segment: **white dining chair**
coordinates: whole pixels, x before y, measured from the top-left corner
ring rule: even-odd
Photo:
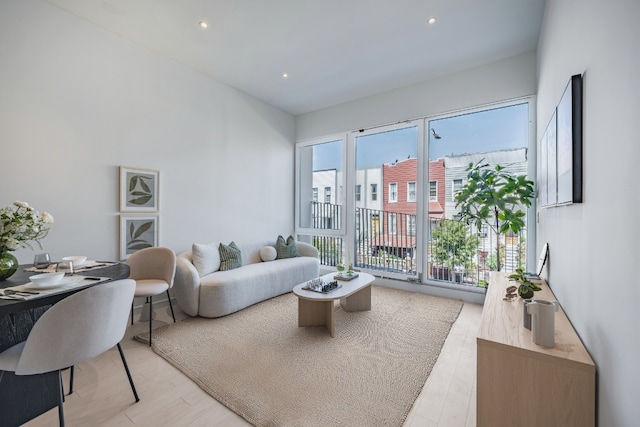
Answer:
[[[130,268],[129,278],[136,281],[135,297],[145,297],[149,305],[149,347],[152,343],[153,296],[159,295],[166,292],[174,323],[176,322],[174,311],[172,305],[169,289],[173,286],[176,267],[176,256],[174,251],[165,247],[153,247],[139,250],[130,255],[126,261]],[[133,302],[131,308],[131,323],[133,326]]]
[[[15,345],[0,353],[0,371],[13,372],[17,375],[33,375],[57,371],[59,392],[58,407],[60,425],[64,427],[63,395],[61,370],[96,357],[117,345],[136,402],[140,401],[123,352],[120,343],[124,336],[128,321],[129,309],[135,290],[135,280],[125,279],[96,285],[78,292],[58,302],[49,309],[37,320],[25,341]],[[0,372],[0,387],[2,380],[2,372]]]

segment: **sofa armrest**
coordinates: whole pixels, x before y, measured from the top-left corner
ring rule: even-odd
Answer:
[[[297,249],[300,256],[305,256],[318,258],[319,256],[319,252],[318,252],[317,248],[310,244],[303,242],[297,241],[296,244]]]
[[[191,253],[187,252],[178,255],[176,259],[176,269],[174,283],[174,292],[179,307],[187,314],[191,316],[198,316],[200,287],[200,277],[196,269],[191,260]]]

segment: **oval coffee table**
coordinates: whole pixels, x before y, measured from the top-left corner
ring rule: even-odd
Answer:
[[[345,311],[371,311],[371,285],[375,278],[371,274],[359,272],[357,277],[349,281],[341,280],[337,282],[343,287],[328,293],[322,293],[303,289],[307,284],[306,282],[293,287],[293,292],[298,298],[298,321],[299,327],[314,326],[325,326],[332,337],[335,337],[334,301],[339,299],[341,305]],[[334,280],[335,272],[320,277],[325,282],[330,282]]]

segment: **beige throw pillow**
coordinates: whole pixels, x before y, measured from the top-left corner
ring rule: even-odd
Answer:
[[[276,249],[272,246],[264,246],[260,251],[260,256],[263,262],[266,262],[275,260],[277,256],[277,252]]]
[[[200,277],[201,277],[219,270],[220,266],[220,258],[218,246],[214,244],[204,244],[194,243],[192,246],[192,262]]]

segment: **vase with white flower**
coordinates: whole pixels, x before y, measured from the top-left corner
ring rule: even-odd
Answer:
[[[53,216],[45,211],[41,213],[36,210],[27,203],[20,201],[15,201],[12,206],[6,207],[0,209],[0,281],[8,278],[16,272],[18,265],[18,261],[11,252],[21,248],[28,247],[34,249],[29,242],[35,242],[42,249],[40,240],[47,236],[51,225],[54,221]]]

